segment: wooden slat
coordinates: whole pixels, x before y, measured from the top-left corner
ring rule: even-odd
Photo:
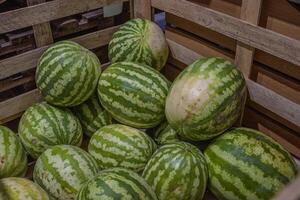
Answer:
[[[0,79],[3,79],[17,73],[31,69],[36,67],[37,62],[40,57],[42,54],[47,48],[47,46],[44,46],[22,54],[2,60],[0,62]],[[89,49],[92,49],[106,45],[109,42],[112,35],[117,29],[118,31],[119,26],[115,26],[110,28],[109,28],[81,36],[71,39],[73,41],[77,42],[82,45]]]
[[[37,47],[41,47],[53,43],[52,31],[51,30],[50,24],[49,22],[45,22],[45,23],[38,24],[33,26],[33,30],[35,38],[36,45]],[[27,0],[27,5],[30,6],[46,2],[46,0]]]
[[[184,18],[188,20],[193,21],[198,24],[204,26],[228,36],[246,44],[274,55],[278,57],[300,66],[300,41],[296,40],[275,32],[268,30],[264,28],[253,25],[244,21],[219,12],[213,10],[196,4],[185,0],[173,0],[165,1],[155,0],[151,0],[153,8],[154,7]]]
[[[86,1],[78,0],[55,0],[40,4],[23,8],[2,13],[0,13],[0,34],[3,33],[26,27],[51,21],[52,20],[84,12],[95,9],[114,3],[119,2],[124,2],[128,0],[90,0]]]
[[[134,0],[134,17],[137,18],[144,18],[150,20],[151,20],[152,17],[151,4],[150,0]]]
[[[278,115],[292,123],[298,127],[300,123],[300,105],[299,105],[280,95],[274,92],[269,89],[262,86],[249,79],[246,79],[249,91],[250,99],[256,103]],[[188,65],[195,61],[197,59],[203,55],[198,54],[200,53],[195,52],[171,39],[167,36],[167,40],[169,44],[171,51],[172,56],[182,62]]]

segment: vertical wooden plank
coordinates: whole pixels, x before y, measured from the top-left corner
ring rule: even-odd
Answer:
[[[240,69],[243,73],[245,77],[245,78],[249,78],[250,75],[253,62],[254,53],[255,49],[254,48],[244,44],[240,42],[237,42],[237,47],[236,52],[235,63]],[[242,0],[241,12],[240,17],[241,19],[253,24],[257,25],[258,24],[261,12],[262,0]],[[245,96],[243,101],[243,106],[239,122],[238,126],[239,125],[241,125],[243,120],[244,113],[244,109],[246,102],[247,96]]]
[[[144,18],[150,20],[152,19],[152,13],[151,4],[151,0],[134,0],[134,17],[137,18]]]
[[[37,25],[34,25],[33,28],[35,38],[36,46],[39,47],[45,46],[50,44],[53,43],[52,31],[51,30],[50,23],[48,22],[40,24]],[[46,2],[46,0],[27,0],[27,5],[30,6],[35,5],[37,4]]]

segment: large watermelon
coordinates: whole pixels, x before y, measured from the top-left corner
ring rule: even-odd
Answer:
[[[158,143],[156,144],[163,145],[169,143],[180,141],[180,139],[176,130],[175,130],[166,122],[162,124],[155,130],[154,136],[155,140]]]
[[[249,199],[266,200],[270,199],[288,183],[295,178],[297,171],[294,161],[288,152],[282,148],[279,144],[269,137],[255,130],[244,128],[236,128],[225,133],[214,141],[205,151],[205,156],[207,161],[209,173],[209,189],[220,199],[228,200],[239,199]]]
[[[46,150],[38,159],[34,168],[33,177],[34,181],[47,191],[49,195],[54,198],[61,200],[74,200],[78,192],[85,182],[92,178],[99,172],[99,168],[96,162],[93,157],[83,150],[78,147],[69,145],[58,145],[53,147]]]
[[[22,117],[19,124],[19,134],[22,142],[26,149],[33,158],[37,158],[40,154],[48,148],[55,145],[62,144],[68,144],[73,145],[80,146],[82,141],[82,129],[79,121],[73,114],[70,110],[53,106],[45,102],[34,104],[34,105],[28,108]]]
[[[174,142],[176,143],[171,143],[161,146],[154,154],[144,169],[143,176],[148,183],[154,190],[159,200],[200,200],[203,196],[206,188],[207,180],[207,176],[208,176],[206,163],[203,155],[199,149],[189,143],[181,142]]]
[[[54,105],[63,106],[72,106],[79,105],[90,97],[96,87],[99,75],[101,71],[100,66],[101,65],[96,55],[91,52],[87,49],[74,42],[68,41],[62,41],[54,44],[47,49],[38,62],[36,74],[36,83],[43,96],[46,101]]]
[[[157,24],[145,19],[132,19],[120,27],[120,29],[115,33],[113,35],[112,39],[109,44],[109,57],[112,62],[116,62],[129,61],[144,64],[152,67],[159,70],[165,66],[168,57],[169,51],[167,43],[164,34]]]
[[[107,111],[103,109],[100,103],[98,98],[97,93],[93,93],[93,94],[88,100],[81,104],[72,108],[73,113],[77,116],[82,126],[83,132],[89,136],[91,136],[100,128],[104,126],[108,125],[112,123],[112,120],[110,115]]]
[[[156,146],[153,140],[146,134],[140,130],[123,125],[117,124],[106,126],[98,130],[92,137],[89,144],[88,149],[89,153],[95,158],[101,168],[105,169],[113,167],[121,167],[133,170],[137,172],[142,171],[150,158],[156,149]]]
[[[5,127],[0,125],[0,179],[6,177],[15,176],[13,177],[24,176],[27,170],[27,157],[25,152],[19,139],[15,134],[14,132],[9,129]]]
[[[170,90],[167,98],[165,111],[167,119],[172,128],[179,131],[179,134],[182,138],[194,141],[208,140],[220,134],[232,126],[239,117],[241,112],[243,98],[246,90],[245,81],[241,72],[233,65],[228,61],[221,58],[211,57],[213,58],[204,58],[196,61],[185,69],[175,80]]]
[[[105,70],[100,77],[98,87],[98,93],[101,104],[113,117],[113,118],[122,123],[137,128],[149,128],[154,127],[160,123],[164,118],[165,100],[168,92],[169,84],[168,80],[156,70],[144,65],[127,62],[122,62],[118,63],[114,63]]]
[[[154,192],[151,187],[147,184],[145,180],[133,171],[122,168],[114,168],[101,171],[95,178],[91,180],[84,186],[82,188],[78,194],[77,200],[106,200],[104,199],[111,200],[157,200],[156,194]]]
[[[3,200],[49,200],[49,196],[48,195],[40,186],[33,182],[25,178],[9,177],[10,178],[6,178],[0,179],[0,199]]]

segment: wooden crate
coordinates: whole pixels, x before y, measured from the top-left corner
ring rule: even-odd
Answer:
[[[130,0],[132,13],[136,17],[151,19],[155,8],[166,12],[168,25],[166,35],[171,51],[170,59],[164,70],[165,75],[172,80],[189,64],[199,57],[208,56],[218,56],[227,58],[238,65],[246,77],[249,93],[243,116],[240,121],[243,125],[256,128],[276,139],[294,155],[300,157],[300,126],[299,86],[300,72],[300,48],[299,35],[293,35],[294,31],[298,29],[299,21],[294,19],[295,14],[288,12],[279,18],[274,17],[281,13],[275,11],[270,22],[264,20],[260,21],[260,16],[264,19],[265,14],[260,12],[268,2],[272,6],[271,0],[245,0],[202,0],[198,1],[176,0]],[[0,14],[0,34],[32,26],[35,41],[37,48],[15,56],[0,60],[0,81],[29,70],[34,70],[38,59],[53,40],[49,22],[64,17],[91,10],[97,9],[114,2],[127,2],[127,0],[91,0],[87,1],[73,0],[55,0],[51,1],[37,0],[31,0],[38,4]],[[0,100],[0,124],[5,123],[12,126],[16,126],[18,117],[31,105],[41,100],[41,96],[38,90],[29,86],[28,90],[15,96]],[[119,26],[114,26],[83,35],[77,36],[71,39],[90,49],[95,49],[107,45],[113,33],[117,30]],[[300,199],[300,175],[294,183],[290,184],[276,199],[285,200]],[[8,82],[0,82],[2,87],[6,87],[11,84],[23,84],[12,79]],[[206,199],[215,199],[211,195],[207,194]],[[284,30],[279,27],[290,27]],[[293,25],[287,26],[285,22]],[[274,10],[274,6],[269,8]]]

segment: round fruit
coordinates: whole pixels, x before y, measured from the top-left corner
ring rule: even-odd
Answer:
[[[158,70],[162,69],[166,63],[168,57],[169,51],[167,43],[163,32],[158,25],[148,20],[144,19],[132,19],[120,27],[120,29],[115,33],[113,35],[112,39],[109,44],[109,57],[112,63],[117,62],[128,61],[147,65],[152,67]]]
[[[169,143],[176,142],[180,141],[179,137],[176,131],[172,128],[171,127],[168,123],[164,123],[160,125],[155,132],[155,142],[156,140],[157,144],[162,145]]]
[[[83,131],[86,135],[91,136],[99,129],[104,126],[108,125],[112,123],[112,120],[110,115],[107,111],[103,109],[99,101],[98,97],[96,93],[94,93],[88,100],[84,102],[84,103],[72,108],[72,110],[74,113],[78,118],[82,126]]]
[[[82,129],[79,120],[74,116],[70,110],[62,108],[55,107],[45,102],[41,102],[34,105],[28,108],[22,117],[19,126],[19,135],[21,140],[27,151],[34,158],[36,158],[48,148],[55,145],[62,144],[68,144],[73,145],[80,146],[82,141]]]
[[[54,105],[63,106],[73,106],[81,104],[90,97],[97,85],[97,82],[101,71],[100,68],[101,65],[96,55],[85,48],[74,42],[68,41],[62,41],[54,44],[47,49],[38,62],[36,74],[36,83],[43,96],[46,101]]]
[[[96,159],[100,168],[105,169],[113,167],[121,167],[125,168],[130,169],[137,172],[143,170],[148,161],[156,149],[156,145],[152,139],[148,135],[141,131],[124,125],[116,124],[106,126],[98,130],[92,137],[89,144],[88,149],[89,153]]]
[[[146,181],[133,171],[122,168],[113,168],[111,169],[103,170],[93,179],[83,186],[79,193],[78,192],[77,200],[104,200],[102,199],[117,200],[123,199],[126,200],[157,200],[156,195],[150,186],[146,182]]]
[[[169,84],[168,80],[161,74],[157,71],[147,66],[142,65],[129,62],[121,62],[119,63],[115,63],[108,67],[102,74],[99,80],[98,91],[99,98],[102,105],[112,116],[115,119],[121,123],[127,125],[137,128],[150,128],[160,124],[164,117],[165,100],[168,92]]]
[[[165,108],[166,117],[171,127],[178,131],[180,136],[184,139],[195,141],[207,140],[219,135],[232,126],[239,117],[241,112],[242,104],[245,94],[246,89],[245,85],[245,81],[241,72],[233,65],[228,61],[221,58],[216,58],[204,58],[196,61],[182,72],[175,80],[169,92],[166,102],[166,110]]]
[[[48,195],[40,186],[33,182],[25,178],[9,177],[10,178],[6,178],[0,179],[0,183],[1,187],[0,192],[0,199],[17,200],[49,200],[49,196]]]
[[[53,147],[46,150],[38,159],[34,168],[33,177],[34,181],[47,191],[49,195],[53,198],[61,200],[73,200],[82,186],[86,182],[97,174],[99,170],[96,161],[86,152],[78,147],[67,145],[58,145]]]
[[[294,161],[288,152],[282,148],[279,144],[269,137],[255,130],[244,128],[236,128],[225,133],[214,141],[205,151],[205,156],[207,161],[209,174],[209,187],[218,199],[230,200],[235,199],[270,199],[288,183],[295,178],[297,171]]]
[[[154,154],[147,164],[143,173],[143,176],[150,186],[154,189],[158,199],[163,200],[175,199],[178,200],[197,200],[202,198],[206,189],[207,179],[207,166],[203,155],[199,149],[189,143],[181,142],[174,142],[176,143],[171,143],[161,146]]]
[[[23,176],[24,176],[27,170],[27,157],[25,152],[19,139],[15,133],[9,129],[5,127],[0,125],[0,179],[2,178],[14,176],[14,177]]]

